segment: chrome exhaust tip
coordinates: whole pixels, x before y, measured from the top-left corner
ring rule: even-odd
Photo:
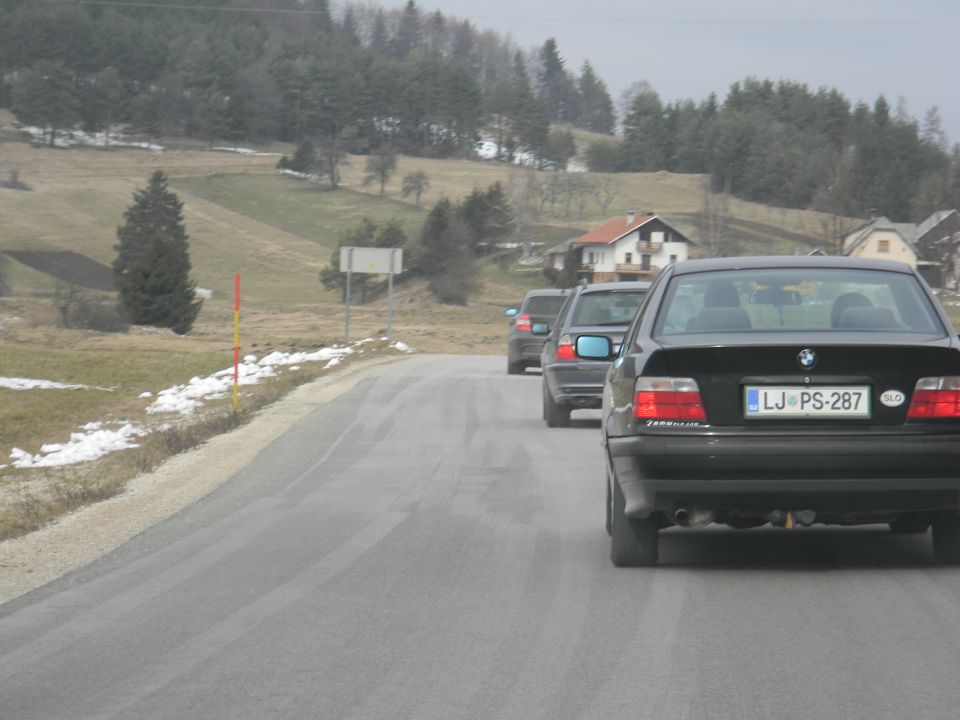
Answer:
[[[706,526],[713,522],[715,517],[714,511],[695,507],[690,508],[684,507],[679,507],[674,511],[673,518],[674,522],[679,526],[689,528],[697,528]]]

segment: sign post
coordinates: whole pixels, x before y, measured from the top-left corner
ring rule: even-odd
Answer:
[[[351,284],[351,278],[353,262],[353,254],[354,248],[341,248],[341,273],[344,269],[344,249],[347,253],[346,273],[347,271],[345,294],[345,328],[344,332],[345,338],[345,342],[349,343],[350,337],[349,327],[350,323]]]
[[[401,248],[340,247],[340,272],[347,272],[346,285],[345,316],[345,339],[349,342],[350,290],[352,273],[386,274],[388,278],[388,307],[387,336],[392,337],[392,317],[393,313],[392,300],[393,276],[402,272],[402,260],[403,252]]]

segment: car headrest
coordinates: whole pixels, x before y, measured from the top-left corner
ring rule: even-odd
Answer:
[[[893,311],[887,308],[881,308],[880,307],[856,307],[848,308],[841,313],[838,327],[842,329],[863,329],[867,330],[880,329],[896,330],[900,328]]]
[[[849,308],[862,307],[873,307],[872,303],[867,297],[860,293],[854,292],[841,294],[834,300],[831,312],[831,327],[835,328],[840,327],[840,318],[844,311]]]
[[[740,307],[740,296],[732,282],[724,280],[718,280],[713,282],[707,287],[704,297],[704,307]]]
[[[689,330],[702,332],[720,330],[733,330],[750,329],[752,325],[750,318],[746,311],[739,307],[705,307],[698,315],[692,318],[687,328]]]

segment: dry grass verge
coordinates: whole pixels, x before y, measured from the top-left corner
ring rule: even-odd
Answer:
[[[286,372],[264,384],[242,387],[242,404],[236,413],[231,408],[228,400],[211,403],[199,413],[175,423],[157,426],[139,442],[139,447],[110,454],[97,461],[75,466],[18,471],[8,475],[8,481],[0,489],[0,541],[30,533],[77,509],[122,493],[128,481],[142,473],[152,471],[168,458],[196,447],[213,437],[245,424],[261,410],[282,398],[295,388],[333,372],[316,363],[316,367],[305,366],[298,370]],[[364,358],[400,353],[384,340],[364,344],[364,353],[345,356],[337,368],[343,368]]]

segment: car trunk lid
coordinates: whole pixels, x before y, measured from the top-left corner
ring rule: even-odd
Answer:
[[[960,357],[947,340],[924,347],[851,343],[785,344],[726,346],[689,346],[664,348],[661,362],[671,377],[691,377],[697,381],[709,424],[715,426],[762,427],[768,428],[796,424],[810,426],[837,425],[901,425],[904,421],[918,377],[960,374]],[[746,416],[747,388],[795,388],[804,389],[869,388],[869,417],[830,415],[812,417],[774,417],[767,415]],[[789,392],[794,404],[799,393]]]

